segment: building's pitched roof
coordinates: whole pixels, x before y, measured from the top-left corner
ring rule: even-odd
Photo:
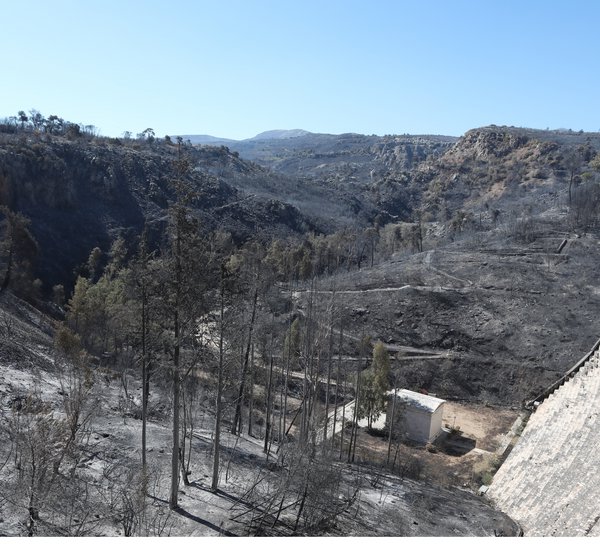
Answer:
[[[446,401],[432,396],[419,393],[405,389],[397,389],[397,399],[401,401],[405,404],[414,408],[432,413],[436,411]],[[395,391],[391,391],[387,394],[393,395]]]

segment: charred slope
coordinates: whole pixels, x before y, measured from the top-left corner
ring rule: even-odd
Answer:
[[[282,173],[295,176],[330,177],[340,178],[346,175],[371,180],[375,175],[379,176],[393,170],[410,170],[430,155],[439,154],[456,142],[456,138],[441,136],[373,136],[352,133],[337,135],[308,133],[303,135],[287,138],[245,140],[231,145],[231,149],[238,151],[243,158],[251,160]]]
[[[424,253],[398,255],[388,262],[357,272],[342,273],[318,283],[318,304],[328,309],[332,289],[336,289],[336,305],[345,311],[348,355],[359,356],[358,344],[363,336],[370,336],[373,342],[381,339],[395,358],[399,385],[416,390],[423,389],[443,397],[515,406],[535,396],[572,366],[597,340],[600,334],[597,313],[600,308],[600,279],[596,268],[600,259],[597,234],[562,234],[556,223],[540,230],[534,242],[524,244],[507,237],[503,228],[486,236],[473,235],[444,246],[434,244],[431,237],[426,238]],[[308,292],[300,292],[297,297],[300,307],[308,303]],[[564,238],[568,243],[557,253]]]
[[[496,209],[500,213],[508,213],[525,209],[538,213],[557,205],[559,201],[566,204],[565,195],[571,177],[575,188],[584,181],[583,175],[589,163],[600,149],[600,134],[564,131],[545,131],[507,127],[490,126],[469,131],[451,148],[438,158],[421,164],[411,177],[423,187],[423,200],[422,209],[436,219],[443,220],[454,215],[459,210],[477,212]]]
[[[414,209],[419,206],[423,189],[420,182],[414,180],[411,175],[418,166],[427,160],[437,158],[450,148],[456,141],[455,137],[398,135],[388,136],[367,136],[353,133],[337,135],[309,133],[305,135],[282,139],[245,140],[231,145],[242,157],[286,175],[326,183],[328,188],[335,190],[355,206],[355,211],[364,211],[371,221],[377,216],[381,222],[399,219],[411,220]]]
[[[175,197],[171,184],[175,176],[174,165],[179,153],[176,146],[163,143],[153,145],[100,139],[91,140],[38,137],[32,134],[2,135],[0,145],[0,202],[30,218],[32,231],[40,246],[36,274],[48,285],[72,282],[74,270],[87,260],[90,250],[97,246],[106,252],[112,240],[121,234],[130,244],[147,222],[156,242],[167,221],[167,208]],[[318,185],[301,186],[293,179],[274,174],[254,164],[244,161],[224,147],[185,148],[184,154],[190,159],[192,168],[185,177],[197,195],[193,205],[206,229],[224,228],[240,239],[258,233],[280,236],[311,231],[328,231],[353,221],[353,212],[343,201]]]
[[[121,504],[106,500],[106,495],[116,488],[125,492],[131,489],[131,473],[120,469],[125,466],[134,470],[139,465],[140,419],[123,406],[121,382],[93,369],[95,376],[83,412],[93,412],[86,424],[86,439],[71,448],[77,469],[67,470],[63,462],[60,481],[51,487],[39,511],[38,536],[88,535],[122,535]],[[480,498],[458,489],[443,489],[423,481],[413,481],[366,466],[340,464],[332,468],[343,472],[342,492],[334,498],[345,499],[345,489],[358,489],[360,498],[325,531],[324,535],[387,536],[465,536],[518,535],[518,528],[515,523]],[[14,437],[17,427],[30,439],[26,443],[36,451],[45,450],[36,438],[49,421],[61,420],[69,395],[65,366],[58,362],[53,344],[54,322],[37,309],[7,293],[0,296],[0,317],[3,321],[0,340],[0,458],[6,458],[13,454],[17,444]],[[255,520],[257,508],[264,508],[265,500],[256,490],[257,476],[269,494],[277,487],[280,469],[265,470],[266,455],[259,440],[223,433],[221,443],[234,477],[221,481],[221,493],[207,493],[202,475],[212,470],[212,413],[203,417],[195,440],[192,468],[195,479],[180,497],[182,508],[169,517],[168,531],[173,536],[213,536],[242,533]],[[153,471],[153,494],[156,498],[150,509],[168,517],[168,480],[160,475],[168,472],[170,456],[164,453],[170,442],[169,420],[161,413],[160,404],[166,400],[159,386],[153,384],[152,403],[155,407],[148,423],[149,457]],[[29,496],[23,490],[22,470],[32,469],[22,457],[20,467],[8,461],[0,472],[1,498],[11,495],[11,500],[4,500],[0,528],[3,536],[23,536]],[[283,510],[279,524],[265,523],[261,534],[290,534],[299,511],[297,503]],[[315,504],[332,508],[336,503],[322,500],[329,488],[313,475],[312,481],[321,498]],[[82,494],[76,484],[85,480],[87,492]],[[69,517],[71,505],[84,515]],[[48,456],[44,456],[33,467],[48,461]],[[45,438],[56,438],[56,433],[44,433]],[[86,515],[95,522],[86,525]],[[56,441],[57,449],[63,441]],[[269,502],[276,509],[278,503]]]

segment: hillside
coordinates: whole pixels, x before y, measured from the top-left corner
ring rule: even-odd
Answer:
[[[120,236],[133,244],[146,223],[153,241],[158,246],[166,221],[166,211],[175,198],[172,182],[178,178],[175,167],[178,156],[177,146],[164,143],[152,144],[102,139],[73,139],[30,135],[17,137],[10,134],[0,134],[0,203],[30,218],[32,232],[40,247],[35,270],[48,289],[56,283],[70,284],[79,265],[85,263],[91,250],[96,246],[107,252],[112,241]],[[275,174],[240,158],[225,147],[205,147],[184,149],[184,156],[189,162],[191,170],[184,176],[194,191],[194,206],[206,231],[220,229],[231,232],[237,240],[243,240],[254,234],[282,237],[310,232],[329,232],[341,226],[354,224],[357,216],[348,200],[317,182],[300,182],[292,178]]]
[[[423,389],[448,397],[516,405],[536,394],[594,343],[600,331],[593,318],[598,309],[598,276],[594,268],[600,261],[597,232],[599,218],[598,167],[593,161],[600,147],[600,135],[562,131],[544,131],[493,126],[470,131],[456,142],[449,141],[439,150],[434,150],[409,172],[396,146],[403,137],[332,137],[306,136],[241,151],[259,162],[296,172],[300,157],[313,177],[329,178],[334,174],[348,187],[353,178],[336,173],[336,159],[361,151],[368,162],[356,163],[358,173],[379,162],[388,170],[388,204],[420,207],[424,235],[421,254],[409,243],[404,249],[393,241],[394,226],[378,235],[379,251],[401,249],[391,259],[357,272],[342,273],[318,283],[317,293],[326,298],[332,288],[349,315],[349,331],[359,338],[366,335],[385,341],[391,353],[409,347],[433,351],[432,358],[398,357],[398,375],[410,388]],[[317,153],[333,146],[340,148],[315,170]],[[356,145],[371,141],[370,156]],[[298,291],[300,304],[307,305],[306,292]],[[378,206],[381,214],[386,201],[380,193]],[[375,181],[373,188],[383,189],[383,180]],[[405,141],[413,144],[422,138],[408,137]],[[409,193],[412,201],[398,202]],[[569,184],[573,199],[569,208]],[[344,139],[353,146],[341,147]]]
[[[554,380],[597,340],[600,330],[595,317],[600,307],[600,279],[595,268],[600,261],[597,235],[577,235],[548,224],[538,226],[535,239],[525,244],[513,239],[508,226],[499,227],[496,232],[480,236],[476,231],[447,245],[436,245],[433,235],[425,239],[423,253],[396,255],[390,260],[356,273],[343,273],[321,281],[315,289],[322,309],[328,308],[332,289],[336,294],[336,303],[345,310],[347,331],[354,339],[354,355],[362,335],[383,341],[395,359],[395,371],[402,386],[425,390],[446,398],[516,406],[531,398]],[[297,291],[299,304],[307,306],[308,291]],[[567,244],[557,253],[564,239]]]
[[[339,535],[518,535],[520,527],[474,493],[498,466],[523,417],[518,411],[585,353],[600,336],[596,318],[600,305],[600,135],[492,127],[471,130],[464,137],[327,135],[276,132],[232,145],[195,146],[158,139],[119,140],[16,129],[0,134],[0,257],[4,280],[0,296],[0,397],[3,413],[0,445],[9,459],[0,475],[9,492],[0,496],[1,531],[7,534]],[[384,424],[369,428],[371,412],[383,409],[377,396],[383,388],[402,387],[442,397],[449,405],[442,440],[435,445],[410,442]],[[38,249],[29,298],[35,308],[12,295],[34,253]],[[107,253],[115,237],[132,254],[145,227],[151,246],[137,257]],[[140,477],[139,465],[142,418],[147,422],[148,479]],[[182,417],[178,444],[171,446],[170,424]],[[375,349],[388,359],[375,374]],[[49,477],[38,477],[37,458],[43,459]],[[49,293],[54,284],[64,285],[67,297]],[[229,231],[233,239],[210,233],[217,230]],[[178,194],[188,199],[171,210]],[[18,212],[30,219],[30,234]],[[28,251],[21,260],[15,244]],[[88,491],[81,503],[71,499]]]
[[[443,136],[416,136],[410,135],[378,136],[367,136],[359,134],[319,134],[302,131],[269,131],[251,139],[222,143],[245,159],[252,161],[278,174],[301,179],[304,186],[312,182],[319,182],[328,190],[337,192],[350,203],[355,214],[364,212],[371,221],[376,217],[383,221],[398,220],[411,220],[414,210],[419,207],[423,190],[422,183],[412,177],[413,171],[426,160],[436,159],[456,142],[458,138]]]
[[[558,130],[554,131],[495,126],[493,125],[468,131],[463,137],[398,135],[381,137],[356,134],[331,135],[310,133],[282,138],[278,136],[236,141],[227,145],[241,156],[277,173],[299,178],[304,182],[316,181],[355,199],[361,209],[372,218],[376,216],[384,222],[413,220],[416,208],[430,220],[449,221],[459,212],[486,216],[517,215],[526,211],[538,213],[563,204],[569,181],[575,186],[589,183],[589,163],[600,150],[600,134]]]
[[[148,424],[149,496],[139,496],[140,398],[139,380],[132,374],[124,374],[125,381],[110,370],[89,375],[83,397],[77,390],[78,375],[53,348],[53,321],[35,309],[9,295],[0,296],[0,317],[4,322],[0,335],[0,457],[9,461],[0,465],[0,537],[28,535],[28,492],[36,488],[43,498],[35,518],[35,536],[245,536],[254,534],[284,536],[292,534],[298,506],[275,517],[269,513],[272,503],[264,503],[280,483],[284,468],[276,466],[272,452],[270,463],[259,438],[223,434],[223,453],[228,462],[221,469],[221,485],[219,493],[211,492],[208,478],[211,471],[212,415],[200,397],[198,419],[189,468],[191,483],[180,490],[180,507],[172,512],[162,498],[168,490],[170,436],[167,391],[154,387],[151,418]],[[316,525],[308,525],[305,533],[332,536],[485,536],[518,534],[519,527],[480,498],[461,489],[445,488],[391,474],[384,475],[370,465],[350,465],[338,461],[311,476],[313,488],[306,502],[307,515]],[[61,419],[71,415],[75,400],[79,400],[82,441],[62,459],[58,455],[64,443],[59,438]],[[35,456],[23,455],[15,471],[12,452],[17,434],[28,442]],[[49,475],[34,484],[17,476],[21,471],[29,473],[36,468]],[[61,468],[55,480],[49,461],[58,461]],[[335,523],[320,523],[339,507]],[[291,496],[295,491],[292,486],[285,491]]]

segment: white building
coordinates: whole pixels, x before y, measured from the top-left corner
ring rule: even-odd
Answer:
[[[447,401],[431,396],[404,389],[396,389],[396,403],[394,415],[394,424],[398,423],[402,424],[402,431],[408,439],[422,443],[433,442],[442,431],[443,404]],[[391,420],[393,404],[394,391],[390,391],[387,413],[387,419]]]

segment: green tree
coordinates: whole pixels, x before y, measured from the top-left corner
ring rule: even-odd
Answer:
[[[389,355],[387,350],[382,342],[378,341],[375,345],[373,352],[373,359],[371,367],[376,377],[376,383],[379,388],[385,392],[388,388],[389,384],[390,366]]]
[[[137,135],[138,139],[143,140],[149,143],[150,144],[154,142],[155,140],[155,131],[151,128],[146,128],[146,129]]]
[[[108,257],[109,261],[105,271],[108,276],[112,278],[125,266],[125,260],[127,256],[127,249],[125,241],[123,237],[120,236],[112,242]]]
[[[25,125],[29,120],[28,116],[26,115],[25,111],[22,110],[18,112],[18,120],[20,121],[21,125],[21,130],[24,130]]]
[[[40,130],[43,126],[45,119],[43,115],[38,111],[34,109],[33,109],[31,110],[30,111],[30,117],[29,119],[32,125],[34,130],[36,131]]]
[[[91,280],[95,280],[100,273],[100,267],[102,260],[103,255],[102,250],[98,247],[94,247],[90,253],[88,259],[86,266]]]
[[[390,365],[388,352],[382,342],[377,342],[373,351],[373,359],[370,368],[364,371],[361,375],[359,409],[359,418],[367,418],[368,422],[368,428],[371,429],[374,421],[384,412],[386,405],[386,396],[389,386]]]
[[[0,261],[4,266],[4,273],[0,286],[0,293],[10,287],[18,294],[27,296],[31,291],[33,282],[32,269],[33,261],[38,251],[38,244],[29,229],[30,220],[19,213],[15,213],[5,206],[0,206]]]

